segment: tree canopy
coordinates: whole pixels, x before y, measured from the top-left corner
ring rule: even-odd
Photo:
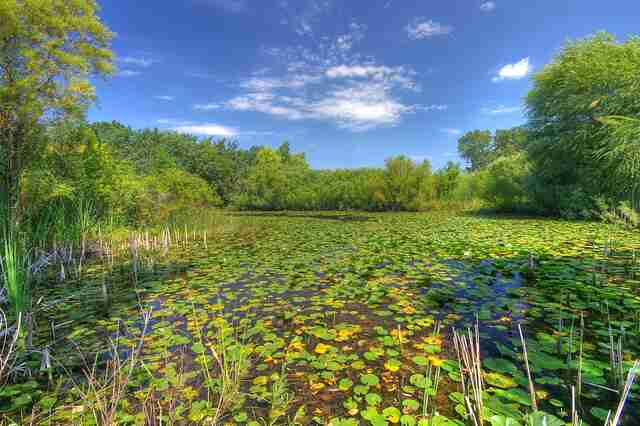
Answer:
[[[634,122],[627,122],[624,127],[617,126],[607,117],[618,116],[639,119],[640,115],[640,38],[632,37],[624,42],[617,42],[613,35],[602,32],[591,37],[567,43],[555,59],[533,77],[534,86],[526,100],[530,127],[533,137],[530,153],[538,175],[549,184],[563,186],[577,185],[591,193],[601,193],[616,197],[624,196],[630,189],[629,172],[616,173],[618,167],[629,167],[629,162],[620,162],[619,156],[611,153],[616,151],[621,141],[621,130],[626,128],[628,136]],[[634,167],[637,174],[640,165],[636,163]]]
[[[2,143],[2,179],[9,191],[11,204],[15,207],[20,175],[36,151],[34,143],[43,123],[64,116],[81,114],[94,99],[94,91],[89,81],[90,75],[107,75],[113,72],[112,53],[109,47],[112,34],[96,15],[98,7],[94,0],[3,0],[0,4],[0,95],[0,139]]]

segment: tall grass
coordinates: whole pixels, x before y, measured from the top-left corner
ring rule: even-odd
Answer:
[[[20,240],[15,231],[5,231],[2,246],[0,265],[3,285],[7,293],[7,297],[16,317],[26,313],[29,307],[31,294],[28,256],[24,244]]]
[[[16,350],[21,328],[21,318],[20,314],[14,327],[11,327],[4,312],[0,308],[0,386],[6,383],[13,370],[16,360]]]
[[[122,348],[118,345],[119,336],[109,341],[109,349],[107,354],[108,360],[104,368],[99,368],[99,353],[97,353],[91,366],[83,357],[84,363],[83,373],[84,377],[84,382],[80,384],[74,382],[74,388],[82,398],[83,409],[86,405],[92,417],[92,423],[101,426],[114,426],[120,424],[119,413],[121,406],[127,398],[132,377],[141,366],[142,351],[145,343],[145,338],[152,315],[152,311],[143,311],[142,316],[143,324],[141,334],[128,348],[128,354],[125,358],[121,354]],[[77,351],[82,355],[82,350]]]

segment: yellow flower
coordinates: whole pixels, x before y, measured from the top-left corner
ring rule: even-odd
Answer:
[[[430,345],[434,345],[438,346],[442,344],[442,338],[439,336],[430,336],[426,338],[424,338],[425,343],[429,344]]]
[[[444,360],[436,356],[431,356],[427,358],[429,359],[429,360],[433,366],[437,367],[441,366],[444,362]]]
[[[386,369],[392,372],[395,372],[399,370],[400,368],[400,364],[398,363],[394,363],[386,362],[384,365]]]
[[[352,331],[345,329],[338,331],[338,337],[345,338],[350,336],[354,333]]]
[[[301,341],[292,341],[289,345],[289,350],[294,351],[300,351],[304,350],[305,346],[303,342]]]
[[[325,387],[325,384],[321,382],[319,383],[315,383],[310,386],[310,387],[313,392],[317,392],[321,390]]]
[[[325,354],[331,347],[331,346],[321,343],[320,343],[316,346],[315,351],[318,354]]]
[[[417,311],[416,310],[414,307],[410,306],[407,306],[402,309],[402,311],[403,313],[408,314],[413,314]]]

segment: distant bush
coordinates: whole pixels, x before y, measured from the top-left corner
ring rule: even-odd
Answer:
[[[529,202],[529,195],[527,192],[527,180],[530,175],[530,167],[527,159],[525,155],[520,153],[509,156],[501,157],[490,164],[482,174],[482,183],[480,191],[482,197],[499,210],[510,211],[522,210],[528,206]]]

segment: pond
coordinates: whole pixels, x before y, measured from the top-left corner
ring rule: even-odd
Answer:
[[[81,355],[104,352],[106,338],[115,339],[123,363],[138,350],[138,364],[128,377],[126,396],[117,408],[119,423],[142,423],[143,416],[166,419],[164,424],[323,424],[346,425],[369,424],[438,425],[473,424],[462,392],[460,368],[454,344],[454,329],[464,335],[478,326],[483,372],[485,425],[511,418],[523,423],[532,406],[570,423],[573,386],[577,413],[589,425],[604,425],[608,412],[616,409],[628,370],[640,353],[640,235],[603,224],[531,218],[432,213],[431,214],[315,213],[228,213],[238,224],[250,224],[252,232],[231,232],[205,238],[195,237],[172,246],[168,253],[132,273],[130,266],[114,264],[107,269],[103,261],[86,264],[78,282],[43,285],[47,307],[40,312],[36,342],[50,342],[53,328],[58,342],[50,346],[52,358],[72,376],[80,371]],[[90,419],[88,403],[78,403],[79,394],[65,385],[55,389],[43,374],[32,397],[62,423]],[[622,424],[635,425],[640,414],[637,383],[625,407]],[[524,335],[535,398],[531,397],[519,326]],[[109,286],[109,304],[100,301],[103,286]],[[152,311],[146,328],[140,311]],[[114,358],[103,353],[98,360]]]

